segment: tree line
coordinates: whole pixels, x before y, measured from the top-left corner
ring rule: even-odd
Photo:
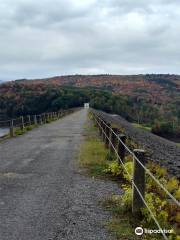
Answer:
[[[82,106],[85,102],[89,102],[91,107],[105,111],[109,113],[115,113],[120,115],[129,121],[145,125],[151,127],[153,132],[160,135],[173,135],[180,136],[180,129],[179,125],[180,113],[180,103],[178,100],[164,106],[151,104],[149,101],[144,98],[140,98],[133,96],[127,96],[114,94],[110,91],[97,88],[87,87],[89,88],[65,87],[43,86],[43,89],[33,89],[29,86],[23,87],[19,83],[13,91],[16,94],[8,95],[0,94],[0,110],[5,112],[8,118],[9,118],[31,114],[38,114],[43,112],[56,111],[60,109],[64,109]]]

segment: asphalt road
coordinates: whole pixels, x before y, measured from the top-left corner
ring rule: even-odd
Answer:
[[[110,217],[109,213],[104,211],[97,202],[107,194],[110,194],[115,191],[119,191],[116,184],[108,181],[96,180],[82,174],[79,170],[77,164],[77,158],[79,146],[83,138],[83,126],[87,117],[87,110],[81,110],[50,124],[45,125],[31,131],[24,135],[0,143],[0,240],[62,240],[66,239],[79,240],[99,240],[110,239],[110,235],[106,231],[103,225]]]

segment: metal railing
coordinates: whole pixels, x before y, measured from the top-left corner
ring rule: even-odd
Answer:
[[[119,162],[123,167],[128,176],[131,181],[133,190],[132,203],[132,210],[134,214],[140,212],[140,209],[145,206],[148,210],[151,216],[161,233],[164,239],[168,240],[167,236],[164,232],[158,221],[145,199],[145,173],[149,175],[163,191],[164,191],[174,204],[180,207],[180,202],[168,191],[150,171],[145,165],[145,151],[141,149],[134,149],[134,151],[130,150],[126,143],[126,136],[120,133],[118,129],[114,128],[93,110],[91,110],[94,120],[107,147],[116,154],[117,158]],[[125,165],[124,161],[125,155],[125,150],[132,156],[134,164],[133,176],[129,173]]]

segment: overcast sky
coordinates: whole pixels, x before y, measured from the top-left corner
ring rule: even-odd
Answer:
[[[180,74],[180,0],[69,0],[0,0],[0,79],[7,80],[21,78],[36,78],[68,74],[98,74],[102,73],[123,74],[154,73],[176,73]]]

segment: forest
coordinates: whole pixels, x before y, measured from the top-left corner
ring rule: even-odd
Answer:
[[[44,112],[55,111],[64,108],[64,109],[83,106],[84,102],[90,102],[90,106],[97,109],[100,109],[109,113],[119,114],[127,120],[131,122],[137,123],[147,127],[150,127],[152,132],[161,136],[178,139],[180,138],[180,101],[177,99],[166,104],[161,104],[157,103],[152,104],[150,100],[145,98],[141,98],[135,95],[134,96],[117,94],[109,90],[104,90],[96,87],[83,87],[55,86],[50,84],[46,85],[45,84],[33,85],[24,85],[20,83],[15,83],[10,88],[9,93],[7,90],[5,95],[3,89],[0,90],[0,111],[6,114],[6,118],[13,118],[13,117],[31,114],[36,114]]]

